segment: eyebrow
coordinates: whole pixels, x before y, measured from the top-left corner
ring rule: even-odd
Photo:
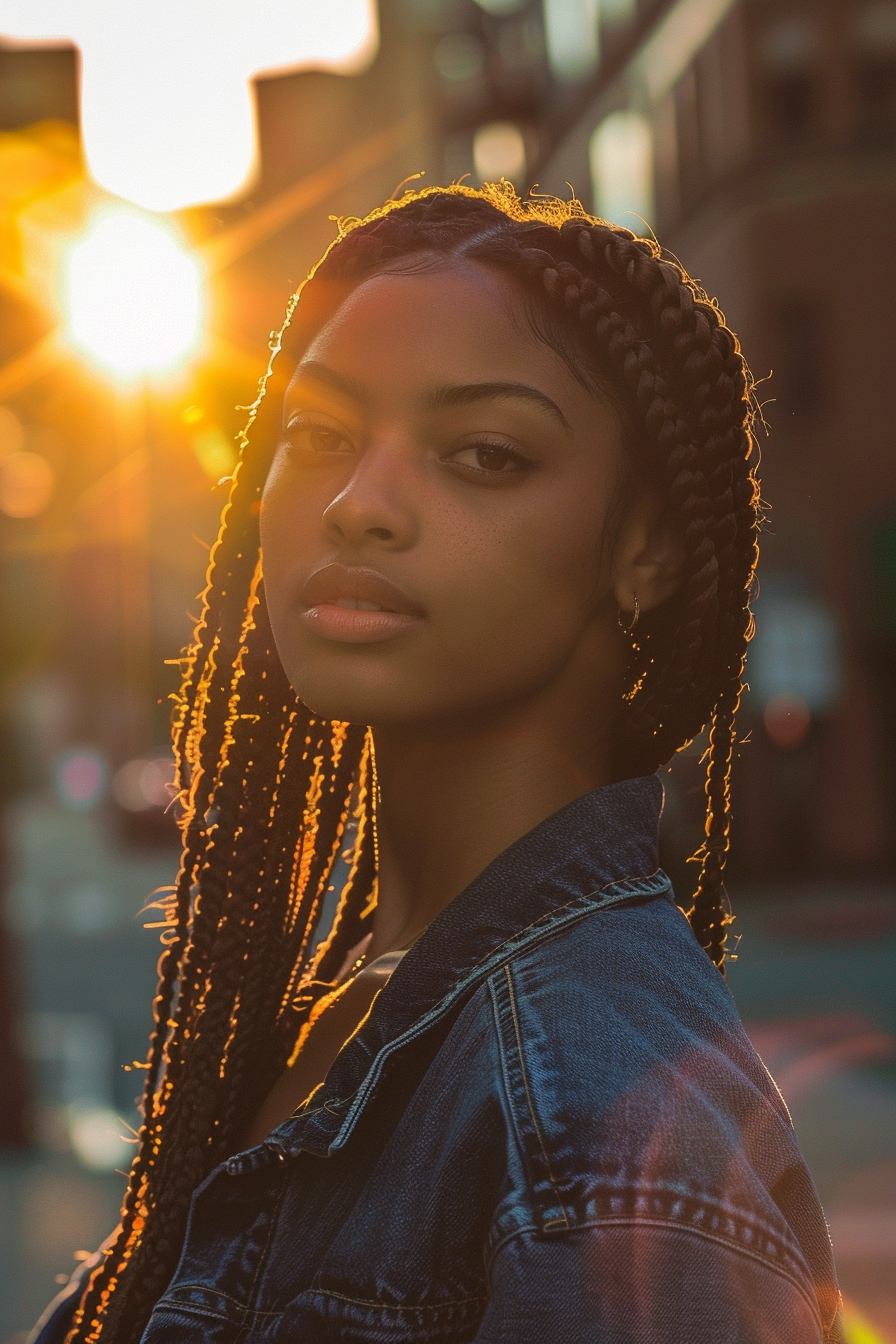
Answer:
[[[307,381],[315,382],[331,389],[362,406],[369,404],[369,397],[359,382],[348,376],[337,372],[321,362],[310,360],[300,363],[287,390],[287,399],[294,389]]]
[[[425,409],[432,411],[473,404],[479,401],[498,399],[524,401],[551,415],[570,433],[569,421],[557,403],[545,393],[530,385],[511,381],[486,381],[474,383],[445,385],[434,390],[425,398]],[[349,376],[341,374],[319,361],[309,360],[298,365],[290,390],[306,381],[316,382],[332,389],[363,407],[369,405],[370,397],[361,384]]]
[[[570,430],[569,422],[559,406],[546,394],[528,384],[503,381],[491,381],[468,384],[447,385],[437,389],[426,398],[427,409],[434,410],[470,404],[483,400],[498,399],[511,399],[527,402],[545,411],[558,421],[566,430]]]

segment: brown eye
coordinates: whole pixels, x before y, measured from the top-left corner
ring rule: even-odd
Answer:
[[[343,431],[331,425],[301,417],[290,422],[286,432],[286,437],[290,447],[294,452],[324,456],[351,452],[352,446]]]
[[[484,444],[476,448],[477,465],[481,468],[488,471],[504,471],[512,464],[512,454],[508,448]]]
[[[530,465],[523,455],[510,446],[505,444],[484,441],[467,446],[451,455],[450,462],[480,476],[507,476],[521,473]]]
[[[340,446],[344,441],[343,435],[332,429],[321,427],[309,427],[307,432],[310,445],[315,452],[326,453],[338,451]]]

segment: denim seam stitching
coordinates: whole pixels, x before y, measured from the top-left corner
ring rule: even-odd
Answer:
[[[199,1289],[231,1303],[238,1308],[244,1316],[248,1315],[268,1317],[277,1317],[283,1313],[276,1311],[265,1311],[249,1307],[221,1290],[202,1283],[177,1284],[157,1302],[156,1307],[161,1307],[167,1305],[185,1309],[198,1309],[191,1303],[182,1301],[173,1295],[187,1289]],[[221,1313],[215,1313],[212,1307],[200,1309],[219,1315],[224,1319],[233,1323],[232,1317],[225,1316]]]
[[[645,1217],[609,1218],[582,1221],[569,1228],[570,1233],[589,1228],[599,1228],[605,1226],[649,1226],[671,1230],[717,1243],[736,1254],[752,1260],[789,1281],[807,1302],[823,1330],[817,1299],[809,1295],[805,1287],[796,1276],[783,1266],[762,1256],[755,1251],[717,1234],[671,1220]],[[498,1254],[511,1242],[531,1232],[538,1233],[542,1230],[535,1224],[529,1224],[507,1233],[495,1246],[490,1254],[487,1267],[489,1271]]]
[[[535,1212],[535,1200],[532,1193],[536,1183],[529,1174],[530,1157],[528,1138],[520,1119],[520,1107],[516,1097],[516,1075],[520,1071],[514,1066],[512,1045],[506,1037],[509,1033],[506,1024],[506,998],[501,988],[501,978],[496,972],[486,980],[492,1005],[492,1019],[497,1038],[498,1056],[501,1063],[501,1085],[508,1108],[509,1124],[525,1176],[523,1186],[529,1209]],[[533,1228],[541,1225],[533,1223]]]
[[[506,1028],[504,1021],[506,1010],[503,996],[500,992],[500,977],[494,973],[486,982],[491,1002],[492,1015],[500,1064],[500,1079],[509,1117],[508,1123],[515,1142],[522,1168],[526,1171],[529,1160],[525,1135],[521,1127],[517,1105],[515,1101],[512,1062],[509,1057],[509,1045],[505,1038]],[[529,1182],[525,1182],[525,1194],[530,1195]]]
[[[798,1244],[751,1211],[731,1204],[692,1194],[691,1199],[704,1211],[712,1212],[748,1225],[752,1231],[775,1242],[797,1264],[801,1266],[807,1277],[811,1279],[811,1270]],[[712,1235],[716,1235],[676,1215],[639,1213],[614,1214],[609,1213],[595,1217],[574,1218],[568,1227],[571,1232],[583,1227],[598,1226],[605,1222],[624,1223],[654,1222]],[[658,1193],[673,1194],[673,1188],[661,1182],[639,1183],[626,1187],[626,1192],[647,1196]],[[494,1246],[499,1247],[523,1230],[545,1230],[535,1223],[513,1228],[494,1237]],[[740,1245],[736,1238],[731,1240],[733,1245]]]
[[[286,1172],[283,1172],[280,1189],[271,1211],[263,1248],[262,1248],[248,1297],[251,1303],[255,1302],[257,1289],[264,1269],[286,1189]],[[239,1340],[249,1328],[249,1319],[247,1315],[236,1337],[235,1344],[238,1344]],[[267,1315],[276,1313],[264,1313],[254,1306],[247,1307],[247,1312]]]
[[[752,1209],[738,1205],[722,1197],[714,1197],[701,1190],[689,1189],[682,1191],[677,1182],[656,1178],[649,1181],[635,1177],[616,1189],[615,1193],[627,1193],[648,1196],[657,1194],[691,1199],[703,1208],[747,1223],[758,1232],[778,1243],[797,1260],[801,1260],[808,1276],[811,1270],[802,1255],[799,1245],[785,1232],[773,1226]],[[603,1219],[585,1219],[573,1226],[590,1225]],[[660,1215],[661,1219],[677,1223],[678,1219],[667,1215]],[[606,1214],[606,1218],[615,1218],[621,1215]],[[611,1193],[606,1186],[600,1187],[605,1193]],[[623,1215],[638,1219],[643,1215]],[[644,1218],[657,1215],[644,1214]]]
[[[153,1315],[160,1310],[166,1308],[172,1308],[182,1313],[192,1315],[201,1320],[219,1320],[231,1326],[236,1324],[232,1317],[210,1307],[198,1308],[192,1304],[164,1298],[159,1300],[153,1308]],[[237,1328],[242,1328],[241,1322]]]
[[[548,925],[539,932],[546,937],[556,930],[587,916],[594,908],[588,903],[618,887],[619,900],[647,896],[656,896],[671,886],[667,875],[660,885],[654,881],[663,871],[657,868],[652,874],[625,879],[619,879],[591,892],[583,894],[543,915],[522,930],[518,930],[474,965],[444,998],[402,1033],[380,1048],[356,1090],[345,1099],[329,1098],[321,1110],[333,1105],[344,1106],[348,1101],[353,1103],[329,1146],[329,1151],[342,1146],[347,1140],[357,1118],[359,1095],[372,1091],[382,1071],[385,1060],[405,1044],[417,1038],[454,1007],[456,1001],[464,996],[471,987],[471,982],[482,969],[496,969],[523,950],[522,946],[510,946],[543,924]],[[362,1095],[361,1105],[367,1104]]]
[[[521,1076],[525,1092],[529,1112],[537,1139],[543,1156],[548,1177],[562,1215],[562,1225],[568,1228],[570,1224],[559,1190],[553,1175],[542,1131],[535,1110],[528,1079],[528,1073],[524,1056],[522,1039],[510,966],[505,963],[504,972],[508,989],[509,1001],[515,1036]],[[545,1223],[545,1227],[561,1225],[561,1220],[555,1219]]]
[[[319,1288],[307,1290],[309,1295],[327,1297],[354,1305],[386,1312],[408,1313],[423,1311],[434,1314],[446,1307],[473,1305],[487,1301],[487,1296],[483,1295],[461,1299],[448,1300],[437,1304],[422,1303],[413,1305],[380,1303],[374,1300],[358,1299],[328,1289]]]

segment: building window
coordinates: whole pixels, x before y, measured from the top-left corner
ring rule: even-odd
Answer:
[[[592,134],[589,147],[590,166],[594,207],[597,214],[612,223],[623,225],[637,234],[648,233],[654,221],[654,161],[652,128],[646,117],[634,111],[617,111],[603,119]]]
[[[597,0],[543,0],[547,55],[552,74],[561,82],[574,82],[585,78],[593,72],[599,63],[599,12]]]

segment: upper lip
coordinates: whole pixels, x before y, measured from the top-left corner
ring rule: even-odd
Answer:
[[[387,611],[417,617],[425,615],[423,609],[409,598],[400,588],[374,569],[366,567],[352,567],[337,563],[330,563],[314,571],[303,586],[302,599],[305,609],[324,604],[335,604],[341,599],[348,598],[375,603]]]

